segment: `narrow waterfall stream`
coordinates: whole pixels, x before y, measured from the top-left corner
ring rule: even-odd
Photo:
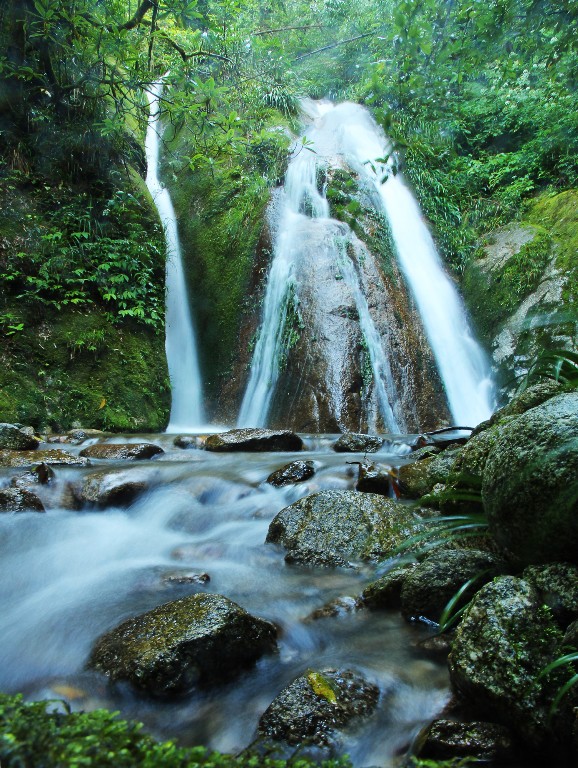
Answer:
[[[378,711],[343,740],[342,751],[350,754],[356,766],[393,766],[395,754],[405,748],[423,724],[442,708],[448,698],[446,665],[429,659],[417,644],[432,633],[426,626],[407,624],[396,611],[359,611],[315,619],[307,617],[338,596],[356,597],[379,570],[368,564],[361,571],[287,566],[282,549],[264,542],[270,521],[281,508],[308,494],[325,489],[352,489],[356,480],[348,461],[361,459],[360,454],[336,454],[331,448],[336,436],[304,436],[306,450],[299,453],[218,454],[198,449],[175,449],[171,435],[146,436],[166,450],[159,459],[134,463],[101,461],[91,467],[54,467],[56,478],[49,484],[35,488],[49,510],[44,514],[0,515],[0,691],[21,691],[30,699],[67,699],[75,710],[106,707],[141,721],[156,736],[237,753],[252,742],[260,716],[285,685],[309,669],[352,667],[380,688]],[[279,628],[279,654],[267,656],[233,682],[168,701],[137,695],[127,685],[108,686],[104,677],[84,667],[97,636],[129,617],[198,591],[223,594],[254,614],[275,622]],[[129,506],[74,509],[71,490],[104,470],[135,476],[149,488]],[[270,472],[297,458],[311,459],[317,474],[307,482],[278,489],[264,482]],[[392,464],[403,463],[405,447],[401,437],[374,458]],[[23,470],[1,469],[0,486]],[[192,574],[209,574],[210,582],[194,584]],[[127,438],[116,436],[107,442],[125,442]],[[66,449],[75,453],[88,443]]]
[[[458,291],[446,273],[416,201],[400,176],[391,173],[392,165],[383,158],[390,153],[388,140],[364,107],[351,103],[310,102],[305,106],[313,123],[304,130],[308,148],[299,145],[289,165],[277,225],[274,253],[265,293],[261,326],[250,370],[250,375],[239,417],[238,426],[265,426],[268,420],[279,376],[288,354],[286,326],[289,301],[300,303],[305,296],[304,284],[318,282],[308,293],[314,305],[306,331],[313,338],[326,338],[326,387],[338,425],[343,407],[343,372],[356,361],[340,350],[339,330],[332,329],[330,316],[343,311],[351,317],[354,310],[360,343],[369,353],[373,393],[384,428],[393,432],[424,428],[412,412],[412,400],[424,387],[424,379],[407,373],[408,355],[415,357],[418,351],[409,344],[400,352],[400,335],[410,334],[408,322],[400,322],[395,330],[378,310],[375,297],[368,301],[369,268],[376,269],[372,256],[346,223],[330,219],[330,208],[320,181],[327,169],[344,168],[355,174],[372,196],[375,213],[386,217],[403,279],[391,290],[400,293],[409,293],[441,379],[453,422],[472,427],[492,414],[492,380],[483,351],[473,337]],[[343,288],[325,279],[321,272],[311,277],[322,261],[332,264],[334,273],[346,286],[349,298],[336,299],[344,296]],[[385,284],[376,286],[378,293],[385,292]],[[392,294],[385,298],[385,305],[392,304]]]
[[[165,232],[167,253],[166,272],[166,339],[165,344],[172,396],[170,419],[167,432],[178,432],[203,425],[203,396],[195,333],[192,321],[181,253],[176,217],[169,192],[159,179],[158,174],[160,147],[162,132],[159,101],[163,88],[162,80],[154,84],[146,92],[149,103],[149,117],[145,142],[145,149],[147,164],[146,184],[152,197]]]

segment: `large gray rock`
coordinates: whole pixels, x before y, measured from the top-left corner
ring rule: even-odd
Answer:
[[[496,442],[490,450],[485,467],[482,494],[490,531],[498,543],[515,559],[522,564],[527,564],[563,561],[578,563],[578,391],[556,396],[501,426]]]
[[[0,467],[14,467],[12,468],[33,466],[41,463],[52,466],[86,466],[91,463],[88,458],[75,455],[60,449],[48,449],[46,450],[12,451],[6,450],[0,451]]]
[[[8,488],[0,489],[0,513],[25,512],[31,511],[36,512],[45,512],[44,506],[41,500],[33,493],[23,488],[10,487]]]
[[[458,607],[464,604],[486,583],[499,573],[503,567],[494,555],[479,550],[459,549],[437,551],[430,555],[409,573],[403,582],[400,594],[402,613],[408,620],[423,617],[429,620],[438,622],[448,602],[471,578],[476,580],[464,593]]]
[[[5,423],[0,423],[0,449],[5,450],[33,450],[37,448],[40,441],[35,436],[30,434],[23,429],[13,424]]]
[[[350,670],[330,670],[310,671],[295,680],[277,696],[261,717],[258,728],[259,733],[271,739],[295,745],[304,742],[325,746],[332,743],[333,732],[342,728],[354,721],[369,715],[375,710],[380,695],[377,686],[367,682],[361,675]]]
[[[561,637],[548,608],[543,606],[538,593],[527,581],[511,576],[503,576],[484,586],[476,595],[458,627],[449,659],[450,677],[453,686],[465,700],[466,705],[473,707],[483,716],[505,724],[530,744],[541,746],[548,738],[547,712],[549,701],[543,697],[543,683],[539,679],[540,672],[557,656]]]
[[[350,559],[375,560],[383,558],[404,540],[418,531],[419,518],[407,507],[389,499],[373,494],[365,494],[352,491],[323,491],[306,497],[281,510],[270,524],[266,541],[284,546],[288,551],[287,557],[288,561],[312,565],[337,566],[348,566]]]
[[[204,446],[206,450],[220,452],[245,451],[249,452],[282,451],[290,452],[303,450],[303,442],[297,434],[288,430],[274,430],[255,428],[235,429],[219,434],[210,435],[205,441]]]
[[[80,487],[76,490],[75,495],[80,503],[91,504],[101,507],[112,505],[119,506],[124,506],[129,504],[133,501],[151,485],[151,474],[141,467],[132,467],[128,469],[97,472],[86,475]]]
[[[353,452],[372,453],[377,451],[384,445],[384,438],[371,435],[355,433],[345,433],[339,437],[333,446],[333,450],[337,452]]]
[[[276,630],[273,624],[251,615],[239,606],[221,595],[209,594],[196,594],[161,606],[128,620],[99,638],[90,655],[88,666],[102,672],[114,681],[127,680],[137,688],[155,696],[163,696],[183,693],[195,686],[209,686],[235,677],[244,669],[253,665],[263,654],[274,651],[276,647]]]
[[[96,459],[121,460],[142,460],[149,459],[164,452],[162,448],[152,443],[128,443],[124,444],[106,443],[97,443],[81,450],[79,456]]]

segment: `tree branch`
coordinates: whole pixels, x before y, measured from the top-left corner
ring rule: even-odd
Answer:
[[[132,18],[124,24],[118,26],[116,30],[131,30],[140,24],[145,16],[156,4],[155,0],[143,0]]]
[[[185,62],[192,58],[203,57],[208,57],[217,59],[231,64],[231,59],[228,57],[214,53],[208,52],[201,49],[188,53],[182,47],[166,34],[157,31],[156,34],[167,42],[173,49],[177,51],[183,60]]]
[[[273,34],[279,32],[295,30],[301,30],[318,29],[325,28],[326,25],[318,24],[314,25],[292,26],[283,27],[279,28],[262,30],[254,32],[252,36],[260,36],[269,34]]]
[[[336,47],[365,38],[369,37],[374,35],[374,32],[370,32],[345,40],[329,45],[313,51],[308,52],[294,59],[294,62],[298,62],[305,58]]]

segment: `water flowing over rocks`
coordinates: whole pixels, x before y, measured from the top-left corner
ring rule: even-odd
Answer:
[[[371,435],[352,433],[346,433],[339,438],[333,446],[333,450],[337,452],[352,452],[373,453],[377,451],[383,446],[385,438]]]
[[[11,487],[9,488],[0,489],[0,513],[25,512],[33,511],[34,512],[46,512],[42,502],[36,495],[25,489]]]
[[[91,463],[87,457],[79,456],[60,449],[48,449],[46,450],[14,451],[4,450],[0,452],[0,467],[14,467],[12,468],[34,466],[41,463],[51,466],[75,466],[82,467],[87,466]]]
[[[22,474],[12,478],[11,482],[11,486],[18,488],[27,488],[39,485],[46,485],[54,480],[55,474],[51,467],[44,463],[40,463]]]
[[[304,743],[311,743],[321,746],[327,746],[335,742],[336,736],[335,732],[357,720],[369,716],[376,708],[379,697],[379,689],[356,672],[345,669],[339,670],[328,669],[320,671],[311,670],[295,680],[278,695],[263,714],[259,722],[259,733],[268,738],[294,745]]]
[[[150,459],[164,452],[161,447],[151,443],[97,443],[81,450],[79,456],[96,459],[119,460],[141,460]]]
[[[218,452],[244,451],[253,452],[276,451],[285,451],[290,452],[301,451],[303,447],[303,442],[299,436],[288,430],[277,430],[249,428],[245,429],[236,429],[222,433],[208,436],[204,444],[206,450]]]
[[[313,461],[303,461],[299,460],[291,463],[277,470],[269,475],[266,482],[276,487],[281,487],[286,485],[305,481],[315,475],[315,467]]]
[[[522,564],[567,561],[578,564],[578,393],[574,392],[556,396],[500,426],[496,441],[489,453],[485,466],[482,490],[483,501],[488,517],[490,531],[501,546]]]
[[[273,652],[276,647],[276,629],[271,623],[251,615],[235,603],[220,595],[210,594],[196,594],[161,606],[126,621],[100,638],[91,653],[87,666],[102,672],[114,681],[127,680],[140,690],[155,696],[166,696],[184,693],[194,686],[210,686],[235,677],[243,670],[253,665],[263,654]]]
[[[13,424],[4,423],[0,423],[0,449],[5,450],[33,450],[37,448],[40,441],[33,434],[29,434],[25,429]]]
[[[350,565],[350,560],[376,560],[385,556],[406,538],[417,532],[419,519],[411,510],[393,501],[374,494],[365,494],[349,491],[323,491],[304,498],[281,510],[270,524],[266,541],[282,545],[287,549],[286,559],[290,562],[334,567]]]

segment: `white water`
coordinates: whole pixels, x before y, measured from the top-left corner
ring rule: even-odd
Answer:
[[[377,188],[389,222],[400,266],[416,304],[429,342],[435,357],[453,418],[458,425],[474,426],[489,417],[493,411],[493,383],[484,353],[473,337],[461,299],[453,283],[445,272],[431,235],[424,221],[417,202],[399,174],[392,174],[392,160],[383,160],[391,154],[390,143],[365,109],[352,103],[338,105],[327,118],[340,133],[343,150],[349,162]]]
[[[185,431],[203,425],[203,404],[202,382],[199,368],[196,341],[191,315],[182,261],[176,218],[169,192],[161,183],[158,177],[159,154],[161,130],[159,100],[162,93],[163,83],[159,82],[151,86],[150,91],[146,91],[149,104],[149,117],[145,142],[147,165],[146,183],[159,214],[165,233],[167,251],[166,274],[166,333],[165,346],[171,386],[172,398],[168,432]]]
[[[315,242],[319,248],[330,249],[334,263],[351,290],[360,319],[360,324],[369,353],[379,409],[385,425],[392,433],[404,430],[403,420],[394,417],[392,402],[398,398],[388,360],[361,288],[359,276],[344,247],[354,236],[347,226],[329,218],[329,203],[317,187],[317,169],[336,156],[339,151],[334,131],[324,131],[323,116],[333,108],[327,103],[308,102],[306,106],[315,123],[306,133],[309,149],[300,146],[295,152],[288,168],[281,203],[272,263],[264,298],[262,322],[251,365],[249,380],[238,418],[238,427],[265,427],[282,361],[286,353],[283,344],[289,297],[292,288],[298,297],[298,265]],[[338,412],[339,408],[336,394],[333,401]]]

